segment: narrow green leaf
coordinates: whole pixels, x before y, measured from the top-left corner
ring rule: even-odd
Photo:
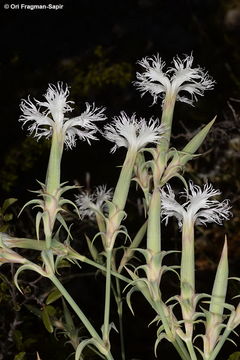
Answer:
[[[61,224],[67,232],[70,238],[72,239],[72,236],[68,227],[64,219],[60,213],[58,213],[56,217],[57,219]]]
[[[13,214],[9,213],[8,213],[4,215],[3,218],[4,221],[7,222],[11,221],[13,217]]]
[[[218,265],[217,271],[215,277],[210,305],[209,311],[212,313],[222,316],[224,308],[228,282],[228,259],[227,244],[227,240],[225,239],[224,247],[223,248],[221,258]]]
[[[85,233],[85,237],[87,241],[88,248],[93,259],[96,261],[98,257],[98,251],[96,247],[94,246],[93,241],[91,243],[91,241],[87,235]]]
[[[53,328],[51,320],[49,315],[48,306],[44,306],[42,312],[41,311],[41,316],[43,323],[45,327],[49,333],[52,333],[54,329]]]
[[[25,360],[26,359],[25,354],[26,356],[26,352],[22,352],[18,353],[16,356],[15,354],[14,360]]]
[[[32,313],[39,318],[41,318],[41,310],[35,306],[28,304],[26,304],[25,307]]]
[[[71,333],[75,330],[75,328],[73,320],[70,312],[64,300],[63,301],[64,318],[65,319],[66,325],[65,325],[68,332]]]
[[[228,359],[229,360],[240,360],[240,352],[238,351],[239,352],[235,352],[230,355]]]
[[[4,214],[8,207],[9,207],[14,203],[19,200],[15,198],[9,198],[7,199],[3,202],[2,209],[2,213]]]
[[[9,225],[7,224],[3,225],[0,227],[0,232],[4,232],[2,233],[7,232]]]
[[[62,295],[60,291],[56,288],[54,288],[49,294],[46,300],[46,304],[49,305],[57,300],[61,297],[62,297]]]
[[[185,153],[193,154],[196,152],[203,142],[211,128],[215,121],[216,117],[214,117],[214,119],[207,124],[200,132],[196,134],[182,150],[182,152],[187,152]]]
[[[36,216],[36,231],[37,239],[38,241],[40,237],[39,236],[40,223],[42,218],[43,213],[42,212],[38,212]]]

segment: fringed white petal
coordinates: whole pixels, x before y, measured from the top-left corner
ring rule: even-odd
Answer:
[[[159,125],[159,121],[151,119],[148,124],[145,119],[141,118],[138,121],[135,114],[130,117],[129,118],[125,112],[121,112],[120,116],[114,118],[113,124],[109,124],[105,126],[104,130],[105,130],[104,134],[105,138],[112,142],[116,143],[115,144],[111,151],[113,152],[119,147],[134,148],[136,151],[146,146],[148,143],[157,143],[163,135],[164,131],[163,126]]]
[[[76,201],[75,199],[76,204],[79,208],[79,213],[82,218],[86,217],[93,218],[95,217],[95,211],[101,212],[105,212],[106,210],[106,201],[107,201],[111,200],[112,196],[112,189],[107,190],[106,185],[100,185],[102,186],[97,186],[93,193],[88,192],[84,191],[81,191],[79,195],[76,195]]]
[[[168,183],[163,190],[162,188],[161,191],[161,198],[162,210],[163,222],[164,220],[166,225],[167,225],[169,217],[173,216],[177,218],[179,227],[180,229],[182,226],[182,222],[185,215],[186,217],[186,211],[183,206],[178,203],[175,198],[175,195],[170,185]]]
[[[90,103],[86,103],[86,109],[80,116],[70,119],[65,117],[65,113],[73,111],[73,109],[70,105],[73,101],[68,101],[69,91],[68,87],[59,82],[56,86],[51,84],[49,86],[47,92],[44,96],[46,101],[42,102],[35,99],[36,105],[29,99],[22,101],[20,107],[23,113],[18,121],[22,121],[24,126],[28,121],[32,124],[28,127],[28,131],[38,139],[51,136],[53,131],[61,133],[67,148],[73,148],[76,144],[76,139],[86,140],[89,144],[91,140],[97,140],[96,136],[94,135],[98,130],[95,122],[107,119],[104,113],[105,108],[97,108],[94,103],[91,107]]]
[[[160,57],[158,53],[157,56],[143,58],[141,61],[138,61],[138,64],[142,66],[145,71],[142,73],[137,73],[136,76],[138,80],[133,83],[137,88],[143,95],[148,92],[153,96],[153,103],[157,103],[157,98],[159,97],[163,98],[166,93],[171,87],[170,81],[167,75],[163,71],[165,64]]]
[[[137,88],[143,95],[148,92],[153,96],[153,103],[156,103],[157,99],[159,98],[163,99],[168,96],[175,96],[176,100],[190,104],[197,100],[197,96],[202,96],[205,90],[211,90],[213,87],[215,82],[211,78],[202,68],[198,67],[192,68],[193,56],[186,56],[182,61],[178,56],[173,59],[173,67],[168,68],[164,74],[163,69],[165,64],[158,55],[151,58],[145,58],[138,62],[143,68],[143,73],[137,73],[136,76],[139,81],[133,82]]]
[[[186,202],[181,205],[175,200],[175,196],[169,184],[166,185],[167,191],[161,190],[162,198],[162,213],[165,218],[163,219],[167,223],[169,217],[172,216],[176,217],[178,220],[180,228],[182,224],[182,219],[189,219],[198,225],[210,223],[214,222],[221,225],[224,220],[228,220],[231,215],[230,209],[229,200],[225,200],[221,202],[215,199],[209,199],[221,194],[219,190],[215,190],[211,184],[205,184],[202,191],[200,186],[193,184],[190,180],[189,185],[189,189],[187,189],[182,193],[182,197],[185,197]]]

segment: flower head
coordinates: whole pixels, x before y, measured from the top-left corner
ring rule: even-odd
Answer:
[[[175,195],[170,185],[168,183],[166,186],[166,190],[164,189],[161,190],[162,200],[162,214],[164,217],[163,219],[167,224],[169,217],[173,216],[177,218],[180,229],[182,226],[183,220],[187,219],[198,225],[214,222],[221,225],[224,220],[228,220],[231,215],[229,203],[227,199],[222,202],[212,199],[211,201],[210,198],[221,194],[219,190],[214,190],[211,184],[205,184],[202,191],[199,185],[194,185],[190,180],[189,185],[189,190],[187,189],[182,193],[182,197],[185,197],[186,201],[181,206],[175,199]]]
[[[76,145],[76,138],[90,142],[90,140],[96,140],[95,133],[97,132],[97,128],[95,124],[96,121],[101,121],[107,119],[103,112],[106,109],[95,107],[95,104],[91,105],[86,102],[86,110],[79,116],[70,119],[64,115],[70,112],[74,109],[71,107],[72,101],[67,100],[69,94],[69,90],[67,85],[64,87],[62,83],[58,82],[56,86],[50,84],[45,95],[45,101],[41,101],[35,100],[35,104],[28,97],[28,100],[21,100],[20,108],[23,113],[19,120],[24,123],[30,122],[31,124],[28,128],[29,132],[39,139],[43,136],[48,137],[52,135],[53,131],[55,131],[62,134],[66,145],[70,149]]]
[[[79,208],[80,215],[83,219],[85,217],[94,218],[96,213],[97,212],[105,212],[106,210],[106,201],[107,201],[111,200],[112,194],[112,189],[107,190],[106,185],[102,185],[97,187],[93,193],[88,193],[90,192],[83,191],[78,195],[76,195],[76,203]]]
[[[168,96],[174,97],[178,100],[192,105],[193,101],[197,99],[197,95],[202,96],[205,90],[210,90],[213,88],[214,82],[204,70],[200,67],[192,68],[193,56],[186,56],[182,61],[179,57],[173,58],[173,67],[168,68],[164,74],[163,69],[165,64],[158,55],[151,58],[147,57],[138,62],[143,68],[145,72],[136,74],[138,81],[133,82],[140,91],[141,91],[143,96],[148,91],[153,97],[153,103],[156,103],[158,98],[164,98]],[[179,94],[184,92],[185,96]]]
[[[130,117],[127,116],[125,112],[121,112],[120,116],[114,118],[113,124],[109,124],[104,127],[105,133],[104,131],[105,138],[112,142],[116,143],[115,144],[111,151],[113,152],[119,147],[134,148],[136,151],[144,147],[149,143],[157,143],[163,135],[164,131],[163,126],[159,125],[159,121],[151,119],[148,124],[144,118],[136,119],[136,115],[134,114]]]

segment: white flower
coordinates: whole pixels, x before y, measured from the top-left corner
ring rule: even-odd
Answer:
[[[106,210],[106,201],[107,201],[111,200],[112,194],[112,189],[107,190],[106,185],[102,185],[97,187],[93,193],[88,193],[90,192],[83,191],[78,195],[76,195],[76,203],[79,208],[80,215],[83,219],[85,217],[94,218],[96,212],[105,212]]]
[[[215,82],[214,82],[204,70],[199,67],[193,68],[192,69],[193,55],[187,56],[182,60],[177,56],[173,61],[174,67],[168,68],[164,74],[163,69],[165,64],[158,55],[151,58],[147,57],[138,62],[144,69],[144,72],[136,74],[138,81],[134,82],[137,88],[141,91],[143,96],[148,91],[153,97],[153,103],[157,102],[158,97],[163,98],[166,96],[174,97],[178,100],[192,105],[193,101],[197,99],[197,95],[202,96],[205,90],[211,90]],[[179,95],[180,92],[184,92],[185,96]]]
[[[125,112],[121,112],[120,116],[114,118],[113,124],[109,124],[104,127],[105,132],[104,137],[110,141],[115,143],[114,147],[110,150],[113,152],[119,147],[134,148],[132,149],[138,150],[144,147],[149,143],[157,143],[161,138],[164,131],[163,126],[159,125],[159,121],[151,119],[148,124],[144,118],[136,119],[136,115],[134,114],[130,117],[127,116]]]
[[[93,122],[105,120],[107,118],[104,114],[104,108],[97,108],[94,103],[91,107],[90,104],[86,103],[86,110],[79,116],[70,119],[64,115],[74,109],[70,105],[73,101],[68,101],[69,91],[68,86],[64,87],[62,83],[58,82],[57,85],[49,85],[47,92],[44,96],[46,101],[42,101],[35,100],[35,105],[28,97],[28,100],[22,100],[20,107],[23,113],[19,120],[24,124],[31,121],[31,124],[28,128],[29,132],[39,139],[43,136],[48,137],[52,135],[53,131],[63,134],[65,144],[70,149],[76,145],[76,139],[77,137],[82,140],[86,140],[89,144],[91,140],[97,140],[94,135],[97,131],[97,127]]]
[[[173,216],[177,218],[179,227],[182,227],[183,220],[189,220],[198,225],[203,224],[214,222],[221,225],[224,220],[228,220],[231,215],[229,203],[229,200],[224,200],[222,203],[217,200],[210,200],[211,197],[221,194],[219,190],[214,190],[211,184],[205,184],[202,191],[199,185],[194,185],[190,180],[189,185],[189,192],[186,188],[182,195],[187,201],[181,205],[175,200],[175,195],[170,185],[168,183],[166,186],[166,192],[165,189],[161,189],[162,203],[162,215],[164,216],[163,220],[167,225],[169,217]]]

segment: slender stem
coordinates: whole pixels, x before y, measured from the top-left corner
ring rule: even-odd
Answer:
[[[159,314],[167,336],[172,337],[172,333],[169,324],[169,322],[165,314],[163,307],[164,304],[163,304],[161,299],[158,300],[160,301],[155,302],[155,308],[158,313]],[[171,341],[171,342],[183,360],[192,360],[189,355],[182,340],[181,339],[177,334],[176,336],[176,340]]]
[[[186,341],[186,343],[191,359],[192,360],[197,360],[197,358],[194,348],[192,341]]]
[[[121,171],[116,187],[114,193],[112,202],[116,205],[117,209],[122,210],[126,207],[125,206],[129,190],[129,188],[131,181],[133,169],[135,162],[137,154],[137,151],[129,149],[126,155],[126,157],[123,165]]]
[[[158,188],[155,188],[152,195],[149,208],[148,220],[147,237],[147,249],[152,250],[155,254],[160,252],[161,250],[161,234],[160,219],[161,205],[160,192]]]
[[[155,300],[154,303],[155,303],[156,309],[161,319],[162,324],[163,324],[166,334],[170,339],[173,336],[170,328],[169,323],[164,311],[163,305],[165,305],[159,297],[158,301]]]
[[[117,311],[118,309],[119,323],[120,340],[121,350],[121,359],[124,360],[125,360],[125,345],[124,340],[123,321],[123,304],[122,300],[121,293],[120,283],[118,278],[115,278],[116,286],[116,291],[117,289],[116,295]]]
[[[70,258],[79,260],[97,268],[101,270],[102,270],[105,274],[107,270],[106,267],[86,257],[81,255],[74,250],[72,252],[71,250]],[[132,280],[122,275],[115,271],[111,270],[111,274],[114,276],[127,283],[131,283],[132,281]]]
[[[46,244],[44,240],[39,240],[23,238],[11,238],[8,242],[8,247],[11,248],[22,248],[36,250],[40,251],[45,250],[46,250]],[[75,250],[74,251],[71,247],[69,255],[69,258],[74,259],[76,259],[80,261],[88,264],[103,271],[104,272],[106,272],[106,267],[80,254]],[[111,270],[111,274],[116,277],[118,278],[126,283],[130,283],[133,281],[116,271]],[[63,244],[59,243],[55,240],[52,243],[51,251],[52,250],[54,254],[59,254],[57,247],[59,245],[64,246]]]
[[[58,132],[55,130],[53,130],[51,148],[49,157],[49,161],[47,170],[46,179],[46,192],[50,194],[53,194],[59,188],[60,184],[61,164],[61,160],[63,151],[64,139],[63,134]]]
[[[98,342],[102,344],[102,340],[90,322],[85,315],[81,310],[74,300],[54,274],[52,274],[49,278],[61,293],[72,308],[78,316],[92,337],[96,339]]]
[[[110,208],[109,213],[109,221],[106,230],[105,242],[104,242],[107,259],[106,274],[105,301],[104,315],[103,334],[103,339],[105,344],[109,345],[109,325],[111,298],[111,269],[112,251],[117,232],[123,218],[123,211],[125,207],[131,181],[133,169],[135,161],[137,154],[137,150],[129,149],[126,156],[114,193],[112,202],[114,207]]]
[[[147,227],[147,220],[146,220],[137,233],[129,247],[126,249],[124,254],[120,262],[120,264],[118,268],[118,273],[121,273],[122,271],[122,270],[127,263],[134,255],[134,251],[137,247],[138,248],[146,233]]]
[[[109,322],[110,312],[111,292],[111,265],[112,251],[108,250],[106,252],[107,257],[106,276],[105,296],[105,301],[104,316],[103,335],[103,340],[105,344],[108,344],[109,342]]]
[[[39,240],[24,238],[17,238],[13,237],[8,240],[7,241],[7,247],[10,248],[14,248],[14,247],[18,248],[22,248],[36,250],[41,251],[45,249],[46,249],[46,244],[44,240]]]
[[[65,288],[54,274],[52,274],[49,278],[61,293],[72,308],[78,316],[92,337],[94,339],[104,348],[106,349],[106,345],[98,334],[97,332],[88,319]],[[109,350],[104,356],[109,360],[113,360],[113,358]]]
[[[222,335],[219,337],[219,341],[218,342],[208,359],[203,359],[206,360],[215,360],[215,359],[222,347],[225,342],[228,338],[230,334],[233,331],[226,328]]]
[[[172,96],[172,94],[170,95],[165,97],[163,107],[161,120],[161,124],[165,126],[164,138],[158,146],[158,150],[160,154],[161,152],[164,157],[169,148],[170,139],[171,135],[172,128],[172,124],[174,109],[176,100],[176,96]]]
[[[182,360],[192,360],[191,357],[188,352],[181,338],[177,335],[176,338],[176,340],[172,343],[176,350],[179,354],[181,356]]]
[[[183,220],[182,239],[182,247],[181,262],[180,275],[181,301],[181,305],[182,315],[184,322],[185,330],[188,341],[192,340],[193,332],[193,317],[195,313],[195,306],[194,302],[195,290],[195,255],[194,232],[194,223],[192,219],[187,218]],[[191,347],[191,351],[195,352]]]
[[[189,219],[183,221],[182,238],[182,244],[181,267],[180,273],[181,283],[181,296],[183,297],[185,296],[184,291],[184,285],[188,284],[187,285],[191,288],[192,296],[195,292],[195,262],[194,239],[194,224],[193,220]],[[189,293],[187,297],[189,298]]]

